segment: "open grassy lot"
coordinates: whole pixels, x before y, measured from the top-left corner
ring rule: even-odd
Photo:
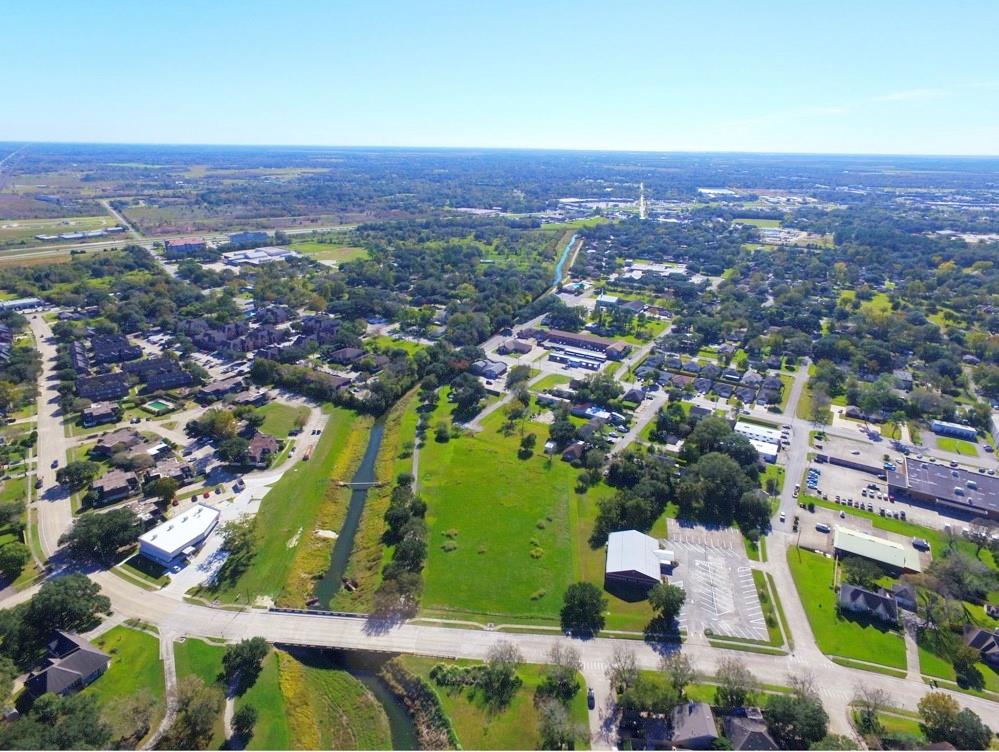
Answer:
[[[542,678],[542,667],[534,665],[522,665],[517,672],[524,683],[508,706],[499,711],[495,711],[486,706],[481,697],[469,690],[438,687],[429,677],[430,670],[440,660],[414,656],[404,656],[401,660],[410,671],[424,678],[429,685],[435,689],[451,722],[462,748],[494,750],[511,749],[538,749],[540,744],[537,711],[533,701],[535,691]],[[571,718],[577,724],[586,727],[587,717],[585,681],[579,676],[581,688],[571,703]],[[589,749],[589,744],[577,743],[577,749]],[[470,661],[458,661],[462,665],[472,665]]]
[[[858,618],[846,618],[838,614],[836,604],[836,592],[833,588],[834,560],[825,556],[802,549],[790,548],[787,555],[793,578],[818,646],[827,655],[855,659],[902,669],[906,666],[905,647],[900,633]]]
[[[400,349],[405,351],[411,355],[424,349],[426,347],[417,342],[402,338],[396,339],[388,335],[379,335],[381,336],[371,337],[365,340],[366,344],[376,346],[376,348],[384,352],[388,352]]]
[[[174,647],[177,678],[179,683],[189,676],[196,676],[209,686],[218,682],[222,671],[222,660],[225,650],[224,646],[212,644],[201,640],[189,638],[183,641],[176,642]],[[217,716],[209,749],[220,749],[225,742],[224,714],[220,711]]]
[[[263,406],[256,411],[265,416],[264,422],[260,428],[261,432],[280,438],[286,438],[295,427],[297,419],[304,420],[308,418],[310,410],[305,406],[296,406],[275,402]]]
[[[530,387],[533,392],[542,392],[547,389],[568,384],[570,383],[571,379],[569,376],[558,374],[549,374],[540,379]]]
[[[114,226],[118,223],[109,215],[37,219],[13,219],[0,221],[0,249],[22,245],[37,245],[45,243],[70,243],[75,241],[65,240],[39,241],[34,236],[39,234],[54,235],[101,229]],[[91,241],[116,239],[114,235],[96,238],[85,239]]]
[[[952,437],[938,436],[936,438],[937,447],[941,450],[963,455],[968,456],[978,456],[978,450],[975,444],[972,442]]]
[[[539,453],[526,460],[518,459],[519,435],[503,436],[498,430],[506,418],[500,410],[486,418],[483,430],[438,444],[431,435],[420,456],[420,493],[428,505],[429,548],[422,605],[427,612],[458,612],[525,619],[557,619],[562,595],[572,576],[572,540],[574,533],[570,520],[577,470],[556,458],[551,460]],[[450,406],[443,398],[429,424],[433,425],[450,410]],[[537,433],[540,445],[548,434],[544,425],[529,424],[528,430]]]
[[[307,255],[317,261],[331,261],[339,263],[365,257],[368,253],[364,248],[334,243],[327,243],[316,241],[303,241],[292,243],[286,247]]]
[[[283,697],[281,692],[278,661],[278,655],[274,650],[264,660],[262,670],[255,683],[245,694],[236,699],[236,710],[249,703],[259,712],[253,735],[246,746],[249,750],[280,750],[291,749],[291,736]]]
[[[946,680],[957,684],[957,676],[953,666],[950,661],[943,657],[936,651],[934,642],[927,634],[919,640],[918,647],[920,672],[924,675]],[[974,665],[981,676],[983,689],[987,692],[999,694],[999,672],[980,661]]]
[[[155,730],[165,712],[165,682],[163,665],[159,657],[159,638],[145,632],[118,625],[96,639],[94,643],[112,658],[106,673],[81,692],[94,696],[102,706],[124,696],[128,696],[147,689],[156,700],[157,709],[150,727]]]
[[[781,221],[774,219],[748,218],[737,218],[733,218],[733,222],[749,225],[761,228],[777,228],[781,226]]]
[[[371,420],[341,408],[330,408],[329,421],[309,460],[301,462],[284,474],[263,499],[256,520],[257,541],[256,554],[250,565],[235,582],[221,582],[202,593],[230,602],[253,603],[258,596],[273,598],[283,605],[300,606],[312,595],[311,586],[314,576],[322,572],[329,559],[330,542],[313,534],[318,529],[338,529],[345,513],[349,494],[346,489],[336,486],[331,480],[349,480],[363,453]]]
[[[290,732],[292,749],[391,749],[391,737],[388,720],[384,708],[360,681],[335,665],[330,653],[323,651],[303,651],[293,654],[277,651],[279,683]]]

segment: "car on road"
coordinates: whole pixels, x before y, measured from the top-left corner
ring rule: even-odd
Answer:
[[[41,478],[36,478],[34,485],[35,489],[39,489],[43,486],[43,482]]]
[[[786,514],[782,511],[779,516],[779,520],[781,523],[785,522],[786,518]]]
[[[861,451],[857,450],[851,450],[850,454],[853,455],[859,455]]]
[[[59,461],[58,459],[54,459],[51,464],[50,467],[54,469],[58,467]]]
[[[592,688],[589,688],[587,692],[587,705],[588,709],[593,710],[595,707],[595,696]]]

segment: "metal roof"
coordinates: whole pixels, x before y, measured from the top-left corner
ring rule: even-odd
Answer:
[[[840,526],[836,526],[834,530],[834,548],[841,551],[884,563],[896,568],[916,572],[922,571],[918,552],[897,542]]]
[[[609,533],[605,573],[613,573],[633,571],[644,575],[656,581],[660,580],[661,574],[660,563],[674,558],[670,552],[661,551],[658,540],[635,530],[628,530]]]

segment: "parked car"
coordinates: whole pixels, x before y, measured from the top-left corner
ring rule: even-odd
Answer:
[[[831,532],[830,526],[824,523],[818,523],[814,526],[816,530],[823,533],[827,533]]]

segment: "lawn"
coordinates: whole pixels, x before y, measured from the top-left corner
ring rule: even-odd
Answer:
[[[788,562],[797,590],[819,648],[827,655],[854,659],[904,669],[906,665],[905,649],[902,637],[898,632],[858,619],[841,617],[837,612],[835,591],[832,586],[834,567],[833,559],[804,549],[790,548],[788,552]]]
[[[177,641],[174,646],[176,670],[178,683],[190,676],[197,676],[208,686],[215,684],[219,679],[222,669],[222,658],[225,652],[225,647],[194,639],[189,638],[182,641]],[[212,738],[209,749],[220,749],[225,741],[224,713],[218,712]]]
[[[951,662],[934,651],[933,642],[924,636],[919,642],[918,647],[920,672],[924,675],[957,683],[957,675]],[[985,691],[999,694],[999,672],[982,662],[977,662],[976,666],[982,677]]]
[[[781,221],[776,219],[746,218],[737,218],[733,218],[733,222],[749,225],[752,225],[759,228],[777,228],[781,226]]]
[[[540,745],[537,710],[533,702],[535,690],[542,678],[542,667],[534,665],[521,665],[516,672],[524,682],[508,706],[499,711],[494,711],[487,707],[480,697],[466,689],[459,690],[437,686],[429,677],[430,669],[442,660],[407,655],[400,659],[411,672],[424,678],[427,684],[435,689],[450,720],[462,748],[491,750],[514,749],[538,749]],[[579,676],[581,688],[571,703],[571,718],[577,725],[587,726],[586,690],[584,680]],[[589,745],[585,743],[577,744],[577,749],[588,749]],[[471,661],[458,661],[463,665],[473,665]]]
[[[282,439],[287,438],[291,431],[296,428],[296,421],[307,420],[310,412],[309,408],[305,406],[294,406],[275,402],[265,405],[256,411],[266,418],[260,428],[261,432]]]
[[[220,582],[205,593],[229,602],[237,601],[253,603],[257,597],[273,598],[283,605],[300,606],[311,596],[313,578],[322,572],[330,556],[330,542],[313,534],[316,529],[338,529],[346,510],[349,492],[331,483],[331,479],[350,480],[366,445],[371,420],[342,408],[329,408],[329,421],[309,460],[300,462],[282,476],[263,499],[256,520],[257,541],[256,554],[250,565],[235,582]]]
[[[338,263],[355,260],[366,256],[367,252],[364,248],[332,242],[328,243],[316,241],[299,241],[286,246],[291,249],[307,255],[317,261],[332,261]]]
[[[118,625],[96,639],[93,643],[111,657],[111,662],[106,672],[92,684],[84,689],[81,693],[95,697],[102,706],[123,697],[130,696],[142,690],[148,690],[156,701],[157,709],[151,723],[151,729],[156,729],[165,711],[165,682],[163,664],[159,656],[159,638],[145,632]]]
[[[429,547],[422,604],[425,612],[454,612],[531,620],[556,618],[572,573],[572,539],[575,532],[571,523],[576,469],[556,458],[550,460],[539,452],[526,460],[518,459],[519,435],[503,436],[498,430],[505,420],[502,409],[486,418],[482,432],[468,433],[444,443],[436,442],[431,434],[420,455],[420,493],[428,505]],[[451,406],[443,399],[428,424],[432,426],[444,416]],[[547,436],[547,427],[530,423],[527,430],[537,434],[540,446]]]
[[[978,456],[978,450],[976,445],[972,442],[952,437],[940,436],[936,436],[936,443],[939,450],[950,452],[966,456]]]
[[[245,694],[236,699],[236,710],[249,703],[259,712],[253,735],[246,746],[249,750],[284,750],[292,748],[288,717],[285,710],[285,705],[281,690],[278,663],[278,654],[272,650],[265,659],[262,670],[255,683]]]
[[[572,379],[568,376],[557,374],[549,374],[539,380],[531,386],[531,390],[539,393],[551,388],[564,385],[569,384]]]
[[[284,707],[287,714],[292,749],[391,749],[391,735],[387,716],[381,704],[359,680],[346,671],[338,668],[330,652],[302,650],[293,654],[277,651],[279,682]]]

